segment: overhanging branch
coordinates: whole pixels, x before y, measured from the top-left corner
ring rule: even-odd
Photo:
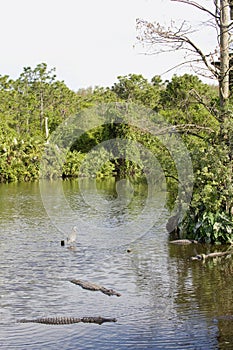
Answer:
[[[211,63],[212,59],[209,63],[209,57],[213,56],[214,54],[205,55],[201,49],[189,38],[189,34],[193,33],[187,25],[186,22],[182,22],[182,24],[177,29],[172,22],[170,27],[166,28],[162,26],[158,23],[151,23],[145,20],[137,19],[137,27],[140,31],[140,35],[136,38],[145,44],[150,45],[154,49],[154,53],[177,51],[182,50],[189,51],[193,54],[199,56],[201,61],[205,65],[208,70],[215,78],[219,79],[219,73],[217,69]],[[195,58],[191,61],[197,61]],[[161,52],[161,47],[163,48]]]
[[[178,2],[193,6],[194,7],[195,7],[200,10],[207,13],[216,19],[219,19],[219,15],[216,14],[218,13],[214,13],[209,10],[198,3],[194,1],[184,0],[170,0],[174,2]]]

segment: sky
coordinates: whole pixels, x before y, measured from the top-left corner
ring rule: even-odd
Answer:
[[[9,76],[14,79],[18,78],[24,67],[34,67],[38,64],[44,62],[51,68],[56,68],[57,79],[65,82],[68,87],[75,91],[84,88],[99,86],[111,86],[117,82],[117,77],[132,74],[141,74],[149,80],[156,75],[160,75],[163,80],[170,79],[173,74],[182,74],[187,71],[173,70],[165,75],[164,73],[184,60],[181,53],[173,53],[157,55],[145,55],[146,49],[136,41],[136,19],[140,18],[163,24],[169,24],[172,19],[178,21],[185,20],[195,24],[202,20],[200,11],[190,6],[168,0],[33,0],[0,0],[1,15],[0,28],[1,41],[0,74]],[[202,33],[198,38],[199,42],[205,48],[212,44],[211,36]],[[202,0],[200,2],[207,5],[213,0]]]

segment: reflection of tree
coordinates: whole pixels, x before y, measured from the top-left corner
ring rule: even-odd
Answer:
[[[35,208],[40,210],[36,210],[36,220],[40,220],[40,217],[44,217],[44,209],[41,203],[41,199],[36,197],[39,191],[39,187],[38,183],[31,183],[29,188],[28,183],[11,183],[6,186],[8,187],[2,186],[1,189],[0,203],[1,219],[3,222],[4,220],[8,221],[10,216],[13,221],[18,221],[22,226],[22,221],[29,223],[33,223],[35,212]]]
[[[197,293],[193,285],[191,263],[187,263],[187,257],[196,253],[194,245],[190,247],[171,247],[172,253],[169,255],[167,244],[167,238],[162,229],[161,232],[156,231],[154,238],[149,238],[139,242],[133,246],[129,256],[135,278],[135,285],[137,297],[143,300],[143,316],[142,323],[146,323],[152,331],[154,339],[172,344],[179,344],[180,348],[185,348],[188,344],[194,348],[198,348],[206,343],[206,347],[217,344],[218,327],[213,324],[211,317],[203,313],[196,295]]]
[[[232,345],[233,333],[232,325],[233,299],[233,286],[232,282],[233,268],[233,261],[232,257],[228,258],[224,257],[206,261],[205,263],[201,262],[186,260],[198,251],[198,253],[206,252],[206,247],[200,246],[193,246],[179,247],[170,245],[170,256],[175,262],[177,266],[176,272],[177,274],[177,280],[176,291],[173,292],[176,296],[175,301],[177,305],[177,311],[183,313],[185,308],[190,308],[193,304],[211,321],[211,325],[215,324],[218,327],[219,333],[218,339],[219,343],[230,342]],[[210,247],[211,251],[217,250],[213,247]]]
[[[173,274],[168,270],[170,269],[167,256],[166,236],[162,233],[163,237],[157,237],[148,241],[139,241],[136,246],[132,248],[132,252],[130,254],[131,263],[135,277],[135,283],[137,294],[140,296],[146,297],[146,301],[148,305],[148,314],[151,318],[151,325],[155,324],[155,320],[159,318],[161,328],[163,324],[168,325],[170,319],[176,316],[173,307],[173,286],[176,282]],[[161,235],[158,232],[157,235]]]

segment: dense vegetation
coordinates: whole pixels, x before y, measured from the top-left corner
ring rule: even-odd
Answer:
[[[184,235],[204,241],[221,243],[233,241],[232,211],[233,206],[232,169],[232,147],[233,127],[232,118],[219,118],[218,105],[218,93],[216,87],[205,84],[194,75],[173,76],[171,80],[163,82],[157,75],[150,82],[142,76],[134,74],[118,77],[118,81],[111,87],[106,88],[100,87],[72,91],[62,82],[57,80],[54,69],[49,71],[46,64],[42,63],[33,69],[29,67],[25,68],[17,80],[13,80],[8,76],[0,76],[0,182],[37,180],[41,174],[49,178],[87,176],[94,173],[92,168],[82,167],[83,160],[90,151],[94,152],[96,146],[110,139],[125,138],[139,142],[157,156],[166,177],[169,194],[168,206],[172,206],[177,190],[177,170],[171,156],[164,145],[154,136],[129,125],[122,120],[118,123],[109,123],[80,132],[78,138],[71,143],[63,161],[56,169],[53,163],[59,150],[50,151],[50,136],[69,119],[71,115],[84,113],[88,109],[101,104],[122,103],[134,103],[156,112],[174,128],[167,131],[167,139],[178,132],[189,151],[192,160],[194,175],[194,188],[191,204],[184,220],[176,223]],[[97,169],[96,177],[112,176],[129,177],[135,181],[142,181],[144,175],[139,153],[137,164],[123,157],[113,157],[104,162],[106,149],[102,148],[96,150],[104,165]],[[42,156],[46,154],[46,148],[50,152],[47,162],[41,167]]]

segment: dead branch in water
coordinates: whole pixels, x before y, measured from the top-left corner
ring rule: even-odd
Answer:
[[[212,258],[225,256],[233,254],[233,250],[227,250],[229,251],[221,252],[216,252],[207,254],[203,254],[197,255],[193,257],[191,257],[191,260],[203,260],[203,261],[207,259],[208,258]]]

